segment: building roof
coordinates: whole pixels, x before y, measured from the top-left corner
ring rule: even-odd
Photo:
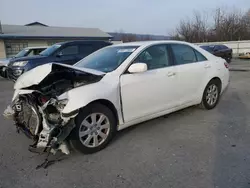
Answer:
[[[79,39],[110,39],[113,37],[97,28],[87,28],[67,27],[58,27],[35,25],[26,26],[18,25],[6,25],[2,24],[2,33],[0,33],[0,38],[54,38],[52,39],[59,38],[57,39],[64,38],[68,38],[72,39],[76,38]]]
[[[33,22],[25,25],[26,26],[49,26],[42,23],[38,22],[37,22]]]

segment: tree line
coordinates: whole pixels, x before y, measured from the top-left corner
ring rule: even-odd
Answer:
[[[212,16],[204,12],[202,13],[198,11],[194,11],[193,16],[189,18],[181,20],[175,30],[171,35],[171,38],[177,40],[184,40],[193,43],[204,42],[227,41],[250,40],[250,8],[248,11],[244,12],[235,9],[230,11],[219,8],[212,12]]]
[[[117,32],[110,33],[116,40],[120,40],[124,42],[142,41],[152,40],[153,38],[149,35],[142,35],[131,33],[126,33],[122,31],[124,30],[121,30]]]

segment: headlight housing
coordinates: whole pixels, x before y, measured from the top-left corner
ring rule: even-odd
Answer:
[[[68,93],[66,92],[57,97],[57,101],[56,106],[57,110],[62,111],[67,104],[68,102]]]
[[[19,62],[15,62],[14,61],[13,66],[24,66],[29,62],[27,61],[17,61]]]
[[[64,99],[57,101],[57,105],[56,106],[57,110],[62,111],[68,102],[68,99]]]

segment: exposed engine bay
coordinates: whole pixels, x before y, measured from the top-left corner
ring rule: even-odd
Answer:
[[[7,108],[4,113],[5,117],[13,119],[18,132],[21,131],[29,138],[33,140],[33,144],[29,145],[29,151],[38,153],[45,152],[55,153],[59,150],[66,154],[70,153],[67,142],[67,139],[75,126],[74,119],[78,115],[78,110],[75,111],[66,116],[62,112],[68,100],[67,98],[59,99],[58,96],[74,88],[100,81],[103,75],[96,75],[57,64],[53,64],[50,73],[38,84],[21,89],[24,90],[32,90],[32,93],[21,94],[17,96]]]

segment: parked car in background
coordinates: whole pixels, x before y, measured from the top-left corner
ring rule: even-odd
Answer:
[[[224,59],[229,63],[231,62],[232,56],[232,49],[227,47],[228,46],[222,45],[201,45],[203,46],[199,46],[202,48],[216,56],[220,57]]]
[[[49,148],[55,151],[60,150],[68,154],[69,150],[62,147],[65,139],[69,140],[74,148],[84,153],[94,153],[104,148],[115,135],[117,131],[136,124],[194,105],[200,104],[206,109],[211,110],[218,104],[220,96],[229,84],[229,75],[228,64],[224,59],[218,58],[195,45],[189,43],[177,41],[147,41],[121,44],[109,46],[98,51],[81,60],[73,66],[55,63],[43,65],[25,73],[17,80],[14,86],[15,90],[11,106],[5,112],[6,116],[13,116],[16,125],[27,132],[30,138],[34,138],[33,149],[45,150]]]
[[[35,67],[48,63],[53,62],[61,63],[71,65],[75,64],[78,61],[92,53],[97,50],[106,46],[112,45],[112,43],[104,41],[69,41],[67,42],[63,42],[55,44],[52,46],[43,51],[38,55],[34,56],[18,58],[15,58],[11,59],[7,67],[7,76],[9,79],[16,80],[21,74],[34,68]]]
[[[242,59],[250,59],[250,51],[248,52],[244,52],[239,54],[239,58]]]
[[[28,56],[32,56],[37,55],[47,48],[49,47],[47,46],[40,46],[36,47],[27,47],[22,50],[17,54],[13,57],[10,58],[0,59],[0,76],[4,77],[5,79],[6,77],[6,68],[11,59],[19,58]]]

